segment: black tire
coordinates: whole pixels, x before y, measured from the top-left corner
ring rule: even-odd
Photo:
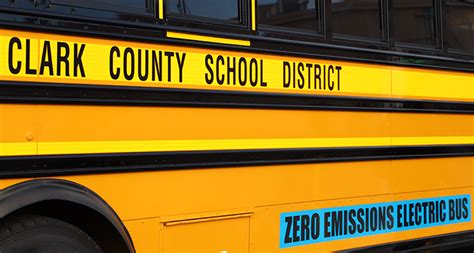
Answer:
[[[22,215],[7,218],[0,222],[0,252],[3,253],[102,253],[102,251],[95,241],[83,231],[76,227],[63,221],[47,217],[32,215]]]

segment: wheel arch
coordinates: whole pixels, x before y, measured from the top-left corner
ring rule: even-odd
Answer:
[[[72,224],[78,227],[90,235],[103,248],[104,252],[125,253],[135,253],[132,241],[125,226],[112,208],[98,195],[86,187],[70,181],[55,179],[35,179],[16,184],[0,191],[0,219],[19,213],[31,213],[59,219]]]

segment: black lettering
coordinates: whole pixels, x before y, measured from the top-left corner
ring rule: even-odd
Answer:
[[[409,222],[409,226],[414,226],[415,222],[414,221],[414,205],[415,204],[411,203],[407,206],[409,207],[408,214]]]
[[[26,42],[26,59],[25,63],[26,67],[26,74],[35,75],[37,74],[37,70],[32,68],[31,67],[31,59],[30,54],[31,52],[30,39],[27,39]],[[50,56],[51,56],[51,52],[49,52]],[[48,44],[49,46],[49,42],[48,40]],[[51,61],[51,57],[50,58]],[[53,75],[52,73],[51,75]]]
[[[310,228],[309,230],[310,219],[309,215],[302,215],[301,218],[301,241],[309,240],[310,238]]]
[[[293,88],[296,88],[296,63],[294,62],[293,62],[292,66],[293,65],[292,69],[293,71],[292,70],[293,77],[292,75],[293,83]]]
[[[348,219],[349,221],[348,232],[351,236],[352,235],[356,233],[356,222],[355,217],[357,213],[356,212],[354,209],[351,209],[348,214]]]
[[[69,60],[68,60],[70,53],[69,45],[66,43],[62,42],[58,42],[57,45],[57,72],[57,76],[61,76],[61,63],[64,63],[65,69],[65,76],[69,76],[70,75],[69,70]]]
[[[163,81],[162,80],[162,51],[160,51],[158,52],[158,56],[157,58],[156,51],[152,51],[152,65],[153,63],[152,72],[152,79],[154,82],[156,77],[157,77],[159,82]]]
[[[116,80],[119,78],[120,74],[120,68],[117,67],[115,70],[117,71],[115,73],[114,71],[114,64],[113,66],[114,60],[114,54],[118,56],[116,57],[120,57],[120,51],[118,47],[114,46],[113,46],[110,51],[109,58],[109,72],[112,79]]]
[[[371,224],[370,225],[371,221],[370,210],[369,208],[365,208],[365,232],[369,232]]]
[[[286,229],[284,241],[286,243],[292,243],[292,239],[290,234],[292,222],[292,216],[288,216],[290,217],[285,217]]]
[[[305,82],[303,74],[304,66],[304,64],[302,63],[298,63],[298,76],[299,74],[298,83],[298,88],[303,89],[305,85]]]
[[[388,219],[387,226],[388,229],[392,229],[394,226],[394,216],[393,218],[394,207],[390,205],[390,206],[387,207],[387,215]]]
[[[455,210],[454,202],[453,200],[449,200],[448,202],[449,208],[449,220],[451,220],[451,221],[455,219],[455,212],[454,208]]]
[[[343,224],[344,230],[343,234],[346,235],[347,235],[348,231],[347,232],[348,226],[348,211],[346,210],[344,210],[344,217],[342,222]]]
[[[82,43],[79,49],[77,44],[74,44],[74,60],[73,58],[74,66],[74,76],[77,77],[78,75],[78,69],[79,69],[81,73],[81,77],[86,77],[86,76],[82,60],[82,56],[84,52],[86,45]]]
[[[145,50],[145,67],[143,67],[142,56],[142,50],[140,49],[138,49],[138,74],[139,78],[141,81],[145,81],[148,79],[149,65],[149,50]],[[145,69],[145,73],[143,75],[142,73],[142,69]]]
[[[343,223],[343,216],[342,218],[343,213],[340,211],[336,212],[335,211],[331,212],[331,235],[334,236],[338,236],[342,235]]]
[[[337,84],[337,89],[340,90],[341,82],[340,74],[342,69],[342,67],[340,66],[336,66],[337,74],[337,81],[338,79]]]
[[[435,212],[436,222],[439,222],[439,211],[438,213],[439,207],[439,203],[437,200],[435,203]]]
[[[420,224],[421,226],[422,220],[422,208],[421,203],[416,203],[414,209],[415,207],[414,211],[415,225],[419,226]]]
[[[239,60],[239,83],[241,86],[245,86],[247,82],[247,63],[245,59],[246,58],[241,57]]]
[[[404,204],[403,207],[403,213],[404,223],[404,227],[408,227],[409,226],[409,222],[408,224],[410,217],[409,215],[408,217],[408,212],[407,208],[408,209],[406,204]]]
[[[446,208],[446,202],[443,200],[441,200],[440,205],[440,209],[438,211],[440,217],[440,221],[443,222],[446,220],[446,213],[444,211]]]
[[[329,221],[330,213],[326,212],[324,214],[324,237],[327,238],[331,237],[331,235],[329,229],[330,223]]]
[[[467,219],[469,216],[469,209],[468,200],[467,198],[463,198],[462,201],[462,205],[463,213],[462,215],[463,219]]]
[[[386,219],[387,217],[386,212],[386,208],[384,207],[379,207],[378,210],[378,229],[380,230],[384,230],[386,227]]]
[[[224,60],[223,56],[219,55],[216,60],[216,79],[218,84],[221,85],[223,84],[225,80],[225,76],[224,74],[220,74],[220,65],[224,65]]]
[[[124,51],[124,60],[123,62],[124,76],[126,80],[132,80],[134,76],[135,60],[134,53],[132,48],[127,47]],[[130,58],[130,64],[128,60],[128,59]],[[130,67],[130,72],[129,70]]]
[[[171,58],[174,57],[175,53],[173,52],[165,52],[164,54],[168,59],[168,82],[171,82],[172,78],[172,67]]]
[[[179,53],[176,53],[176,55],[179,71],[179,82],[181,83],[183,82],[183,78],[184,66],[186,57],[186,53],[183,53],[181,59]]]
[[[377,208],[373,207],[370,210],[370,219],[369,219],[371,224],[370,225],[370,230],[373,232],[377,230],[377,226],[378,222],[377,221],[378,217],[377,216]]]
[[[31,50],[30,41],[28,38],[26,41],[26,59],[25,63],[26,67],[26,74],[31,75],[36,75],[36,69],[31,68]],[[48,47],[49,53],[49,59],[50,61],[52,60],[51,55],[51,49],[52,48]],[[53,63],[51,62],[51,75],[54,75],[53,70],[52,72],[53,67]],[[49,41],[47,41],[49,47]]]
[[[326,65],[323,65],[323,75],[324,79],[323,77],[323,83],[322,81],[323,85],[323,90],[326,90]]]
[[[314,85],[315,85],[315,89],[319,89],[320,90],[322,89],[321,72],[321,66],[317,64],[314,65],[315,80]]]
[[[18,49],[22,49],[22,45],[20,39],[16,37],[14,37],[10,40],[9,44],[8,59],[9,65],[9,69],[12,74],[19,74],[19,73],[21,70],[22,62],[17,60],[16,67],[14,66],[13,59],[13,48],[16,43],[17,50]]]
[[[50,43],[49,41],[45,41],[43,46],[42,53],[40,68],[39,74],[42,75],[44,75],[44,71],[46,67],[49,69],[49,75],[54,75],[53,65],[52,60],[51,48]]]
[[[428,219],[428,215],[427,211],[428,212],[427,208],[428,206],[428,202],[424,202],[422,203],[423,211],[423,224],[427,224],[429,222]]]
[[[207,84],[212,84],[214,79],[213,68],[212,70],[211,64],[213,64],[213,59],[212,55],[208,54],[205,58],[205,64],[208,71],[209,72],[205,74],[205,77]]]
[[[300,237],[298,233],[300,232],[300,230],[299,221],[301,217],[299,216],[294,216],[293,219],[293,240],[294,242],[298,242],[300,241]]]
[[[283,61],[283,86],[284,88],[288,88],[290,87],[291,79],[290,73],[291,71],[289,62]]]
[[[233,80],[232,84],[235,85],[236,85],[236,58],[234,57],[227,57],[227,84],[230,85],[231,83],[231,75]],[[231,60],[232,58],[232,62]]]
[[[362,209],[358,209],[357,214],[357,220],[359,224],[357,226],[357,232],[359,233],[363,233],[365,229],[366,224],[365,223],[363,217],[364,213],[364,209],[360,208]]]
[[[461,199],[457,199],[455,200],[456,202],[456,218],[457,220],[461,220],[462,216],[462,206]]]
[[[429,210],[428,209],[429,215],[429,223],[434,223],[436,219],[435,218],[435,206],[433,202],[429,202],[428,208]]]
[[[258,64],[256,59],[252,58],[250,61],[249,71],[250,81],[251,86],[256,87],[258,83]]]
[[[311,238],[314,240],[318,239],[320,234],[320,217],[318,213],[314,213],[311,217]]]
[[[402,228],[403,227],[402,218],[403,218],[402,211],[402,205],[397,205],[397,215],[398,219],[397,222],[397,226],[398,228]]]
[[[331,92],[334,88],[334,81],[331,81],[331,74],[334,74],[334,68],[331,64],[328,68],[328,87],[330,91],[331,89]]]
[[[308,69],[308,80],[307,78],[308,84],[308,89],[312,88],[311,87],[311,71],[313,67],[313,64],[311,64],[307,63],[306,66]]]
[[[260,60],[260,86],[263,87],[267,87],[267,82],[264,81],[264,75],[263,64],[263,60]]]

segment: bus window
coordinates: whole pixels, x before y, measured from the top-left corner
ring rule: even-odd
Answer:
[[[465,1],[455,0],[448,0],[446,5],[447,23],[447,29],[446,34],[449,48],[467,51],[474,52],[474,1],[470,1],[464,0]]]
[[[143,13],[147,12],[148,8],[148,0],[95,0],[91,1],[69,0],[51,0],[52,4],[73,6],[94,9],[109,11],[115,11],[125,13]]]
[[[241,6],[241,1],[237,0],[168,0],[167,8],[169,13],[180,15],[203,17],[208,18],[224,20],[237,21],[241,21],[242,19],[240,14]]]
[[[382,35],[381,14],[381,4],[380,0],[366,0],[362,1],[354,0],[331,0],[332,20],[332,28],[334,33],[337,34],[377,39],[380,40]]]
[[[435,15],[434,2],[433,0],[394,0],[393,13],[392,17],[394,18],[393,22],[394,36],[395,41],[405,43],[426,45],[429,46],[436,46]]]
[[[319,21],[320,3],[316,0],[257,0],[258,10],[258,24],[281,28],[287,28],[293,30],[297,30],[315,32],[319,31]]]

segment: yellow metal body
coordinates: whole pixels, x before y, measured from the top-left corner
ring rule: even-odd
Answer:
[[[158,171],[59,177],[84,185],[98,194],[114,209],[127,227],[138,253],[198,252],[328,252],[461,231],[472,230],[474,223],[470,222],[327,242],[283,249],[279,247],[279,216],[285,212],[466,194],[472,195],[474,190],[473,157],[468,157],[435,158],[266,166]],[[474,116],[461,114],[288,110],[115,106],[0,104],[0,156],[162,151],[255,149],[262,148],[295,148],[474,144]],[[87,44],[84,65],[88,74],[85,78],[45,75],[10,74],[5,72],[5,61],[0,61],[0,80],[82,84],[104,84],[122,86],[141,86],[270,92],[404,98],[417,98],[447,101],[474,101],[474,76],[466,73],[309,59],[301,59],[271,55],[243,53],[200,48],[188,48],[21,32],[10,33],[2,31],[0,38],[0,51],[5,50],[11,37],[16,36],[26,43],[28,37],[36,49],[31,52],[31,61],[39,68],[42,43],[46,40]],[[123,48],[165,50],[187,53],[186,68],[191,72],[185,72],[183,83],[112,79],[102,67],[107,67],[110,49],[114,45]],[[205,54],[253,58],[264,61],[268,86],[258,87],[206,84],[203,78],[207,70],[203,65]],[[281,88],[281,67],[282,61],[342,66],[342,82],[340,91]],[[1,179],[0,189],[31,179]],[[15,59],[21,60],[26,54],[19,48]]]

